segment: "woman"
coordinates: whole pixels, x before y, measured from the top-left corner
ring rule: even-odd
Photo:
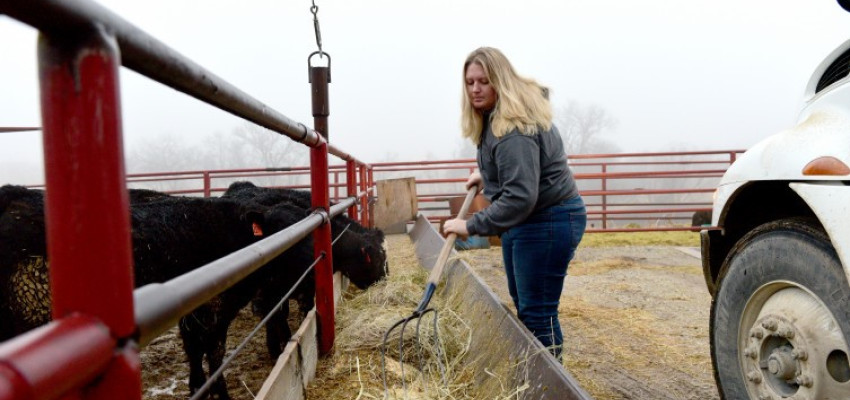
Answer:
[[[463,237],[470,235],[500,235],[509,292],[516,307],[519,320],[560,360],[563,339],[558,317],[558,305],[568,265],[583,235],[586,224],[586,210],[567,162],[561,137],[553,124],[547,89],[532,80],[518,76],[506,57],[498,49],[483,47],[471,52],[464,64],[464,83],[462,113],[462,133],[477,146],[477,161],[480,172],[472,173],[467,182],[467,187],[483,184],[483,193],[492,204],[468,220],[452,219],[444,224],[444,233],[455,233]]]

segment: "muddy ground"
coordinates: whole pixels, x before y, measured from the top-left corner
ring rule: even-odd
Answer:
[[[608,247],[580,248],[571,266],[561,303],[560,312],[565,339],[565,363],[568,370],[595,399],[718,399],[711,372],[708,343],[709,299],[697,258],[672,246],[651,247]],[[188,371],[175,328],[142,351],[144,398],[151,400],[188,399],[187,380]],[[261,330],[259,335],[250,342],[245,353],[237,357],[226,375],[232,398],[236,400],[253,399],[273,365],[266,353]],[[465,255],[477,272],[510,307],[500,262],[500,249],[467,251]],[[258,320],[245,309],[231,332],[228,347],[234,349]],[[390,253],[402,241],[408,241],[407,236],[393,235],[388,238]]]

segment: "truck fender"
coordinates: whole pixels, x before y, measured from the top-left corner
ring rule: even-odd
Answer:
[[[789,185],[808,205],[813,211],[825,229],[839,257],[847,279],[850,285],[850,225],[847,218],[850,213],[850,186],[845,186],[839,182],[826,183],[821,182],[816,184],[808,183],[790,183]]]

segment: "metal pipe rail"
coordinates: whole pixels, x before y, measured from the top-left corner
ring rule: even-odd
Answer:
[[[733,162],[735,159],[737,154],[743,153],[743,150],[726,150],[718,151],[712,150],[710,151],[696,151],[674,152],[658,152],[636,153],[620,153],[598,154],[577,154],[568,156],[572,159],[597,159],[633,157],[658,157],[681,156],[714,155],[729,155],[730,159],[729,162]]]
[[[30,25],[48,34],[61,36],[99,29],[114,36],[121,51],[121,64],[128,68],[159,82],[247,120],[287,136],[296,141],[315,147],[326,142],[318,133],[272,109],[159,41],[102,6],[92,1],[82,0],[72,2],[43,0],[28,0],[24,1],[5,1],[0,6],[1,12]]]
[[[206,271],[219,272],[218,281],[193,282],[190,277],[140,290],[139,295],[146,303],[151,297],[164,296],[150,304],[140,303],[141,328],[136,326],[132,272],[132,256],[124,160],[118,72],[120,65],[244,119],[311,147],[312,207],[329,212],[327,154],[333,154],[345,161],[349,176],[359,166],[362,191],[373,179],[371,167],[328,143],[326,125],[327,96],[317,102],[314,89],[314,130],[294,121],[257,100],[152,37],[92,0],[0,0],[0,12],[40,30],[38,47],[40,85],[47,196],[45,206],[54,324],[0,344],[0,400],[72,398],[79,399],[140,399],[141,381],[138,351],[133,338],[147,340],[166,323],[174,320],[179,311],[163,311],[167,298],[185,300],[187,308],[218,293],[200,293],[208,289],[222,290],[282,249],[273,250],[265,244],[208,265]],[[330,228],[322,217],[311,217],[296,229],[278,236],[273,243],[282,247],[304,234],[307,227],[314,227],[314,252],[327,254],[316,268],[316,305],[323,325],[320,352],[328,352],[334,340],[330,253]],[[109,359],[93,361],[92,346],[80,346],[80,335],[109,350]],[[366,199],[361,199],[363,206],[361,221],[368,223]],[[80,313],[88,319],[79,327],[72,318]],[[326,111],[320,116],[315,112],[317,104]],[[187,299],[175,294],[186,288]],[[180,291],[171,288],[180,283]]]
[[[62,319],[54,321],[27,333],[9,345],[0,347],[0,388],[0,399],[51,399],[58,398],[68,391],[93,380],[100,375],[113,359],[117,342],[109,333],[109,328],[96,318],[78,313]],[[74,346],[76,352],[63,351],[56,346]],[[72,375],[66,371],[68,365],[73,365],[76,370]]]
[[[158,336],[177,324],[179,319],[226,290],[309,235],[323,223],[324,218],[318,214],[312,214],[300,222],[263,240],[166,282],[149,284],[134,290],[135,319],[138,329],[137,334],[139,345],[145,346]]]

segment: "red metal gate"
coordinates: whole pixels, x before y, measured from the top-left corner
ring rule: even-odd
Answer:
[[[141,389],[138,344],[144,345],[186,313],[228,288],[220,277],[244,277],[263,264],[266,256],[274,257],[314,230],[315,254],[324,257],[317,268],[317,310],[322,331],[320,351],[329,352],[334,340],[329,216],[333,213],[329,206],[328,152],[346,161],[346,177],[355,177],[355,169],[360,167],[361,192],[364,196],[370,167],[330,144],[327,139],[327,67],[314,67],[314,118],[314,131],[259,102],[92,1],[13,0],[0,2],[0,12],[40,30],[39,60],[46,180],[46,212],[54,322],[0,345],[0,399],[141,399]],[[258,244],[259,251],[244,250],[195,270],[195,275],[133,290],[129,213],[123,152],[118,70],[121,65],[221,109],[311,147],[312,202],[318,213]],[[353,215],[355,179],[348,179],[349,213]],[[209,173],[203,176],[209,187]],[[363,222],[368,214],[364,207]]]

